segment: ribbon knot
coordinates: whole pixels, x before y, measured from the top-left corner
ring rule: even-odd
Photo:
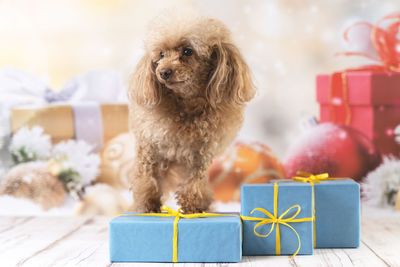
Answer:
[[[277,210],[278,188],[278,184],[274,182],[274,215],[265,209],[261,208],[255,208],[249,213],[252,214],[256,211],[260,212],[267,216],[267,218],[241,216],[242,220],[255,221],[260,221],[254,226],[253,231],[256,236],[263,237],[268,237],[273,231],[276,227],[276,254],[279,255],[281,254],[280,238],[280,225],[284,225],[292,230],[296,234],[298,241],[298,247],[294,254],[290,257],[294,257],[299,251],[301,247],[301,241],[298,233],[289,223],[312,221],[313,219],[312,217],[306,218],[295,219],[299,214],[302,208],[298,205],[294,205],[289,208],[278,217]],[[263,225],[269,224],[272,223],[270,230],[267,234],[262,234],[256,231],[258,228]],[[290,217],[286,218],[284,217],[294,209],[297,211]]]
[[[319,183],[324,180],[330,180],[329,175],[328,173],[324,173],[315,175],[307,172],[299,171],[295,174],[299,175],[292,178],[292,180],[301,182],[314,183]]]
[[[163,211],[164,211],[168,214],[172,216],[177,216],[182,217],[183,213],[182,214],[180,207],[177,211],[164,205],[163,205],[160,210]]]

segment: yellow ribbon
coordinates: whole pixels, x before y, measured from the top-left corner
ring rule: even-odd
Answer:
[[[311,174],[311,173],[300,171],[299,170],[296,174],[302,176],[298,176],[292,177],[292,180],[305,183],[309,183],[312,187],[312,193],[313,197],[312,201],[313,211],[313,239],[314,247],[316,247],[316,236],[315,217],[315,192],[314,185],[315,183],[319,183],[322,181],[331,180],[346,179],[344,178],[330,178],[328,173],[324,173],[316,175]]]
[[[182,218],[189,219],[207,217],[230,216],[239,216],[237,215],[222,214],[210,213],[203,212],[201,213],[185,214],[181,213],[181,209],[178,209],[178,211],[176,211],[164,205],[161,208],[162,213],[150,213],[128,214],[122,214],[119,216],[143,216],[166,217],[175,217],[173,228],[173,262],[178,262],[178,221]]]
[[[297,232],[289,223],[300,222],[312,221],[314,219],[310,217],[306,218],[295,219],[300,212],[302,208],[298,205],[293,205],[278,217],[277,211],[278,201],[278,184],[274,182],[274,214],[272,214],[266,210],[262,208],[256,208],[252,210],[250,214],[253,214],[254,211],[259,211],[265,214],[268,218],[261,218],[253,217],[241,216],[242,220],[253,221],[260,221],[254,227],[253,231],[256,236],[263,237],[268,237],[273,231],[276,224],[276,254],[279,255],[281,254],[280,238],[280,230],[279,225],[281,224],[286,226],[293,230],[297,237],[298,241],[298,247],[295,253],[290,257],[294,257],[299,251],[301,247],[301,241],[299,236]],[[266,224],[270,224],[271,222],[272,224],[270,231],[264,235],[260,234],[255,230],[259,227]],[[283,217],[293,209],[297,209],[294,215],[288,218]]]

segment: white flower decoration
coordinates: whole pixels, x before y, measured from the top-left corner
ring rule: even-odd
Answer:
[[[54,146],[52,153],[53,157],[52,158],[61,164],[61,172],[68,171],[72,171],[77,173],[79,177],[75,177],[75,179],[79,179],[79,181],[75,181],[83,187],[90,184],[96,178],[99,173],[99,167],[101,160],[99,155],[95,153],[92,153],[93,147],[84,141],[80,140],[68,140],[70,141],[60,143]]]
[[[30,129],[27,127],[23,127],[15,133],[15,134],[12,138],[9,150],[13,158],[15,164],[32,161],[41,160],[47,160],[50,155],[52,145],[50,136],[44,133],[43,127],[35,126]]]
[[[366,202],[375,206],[386,206],[391,205],[392,207],[395,203],[395,197],[400,188],[400,160],[392,158],[385,158],[383,163],[376,169],[368,174],[364,181],[362,185],[363,194],[366,198]]]

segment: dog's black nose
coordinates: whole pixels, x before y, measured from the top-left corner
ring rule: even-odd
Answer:
[[[163,69],[160,71],[160,75],[162,79],[167,80],[168,80],[172,73],[172,70],[169,68],[165,68],[167,69]]]

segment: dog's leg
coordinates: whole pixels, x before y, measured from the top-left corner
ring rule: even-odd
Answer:
[[[208,178],[208,168],[212,160],[207,160],[203,158],[203,160],[199,160],[187,163],[186,170],[186,177],[184,177],[184,180],[180,185],[176,193],[177,202],[185,213],[196,213],[206,211],[209,207],[213,199],[213,192],[209,183]],[[195,157],[198,159],[200,157]]]
[[[157,158],[156,150],[150,146],[146,147],[138,147],[137,156],[133,174],[131,187],[133,194],[133,201],[132,210],[140,212],[160,212],[162,189],[159,183],[160,179],[161,169],[160,162]]]

